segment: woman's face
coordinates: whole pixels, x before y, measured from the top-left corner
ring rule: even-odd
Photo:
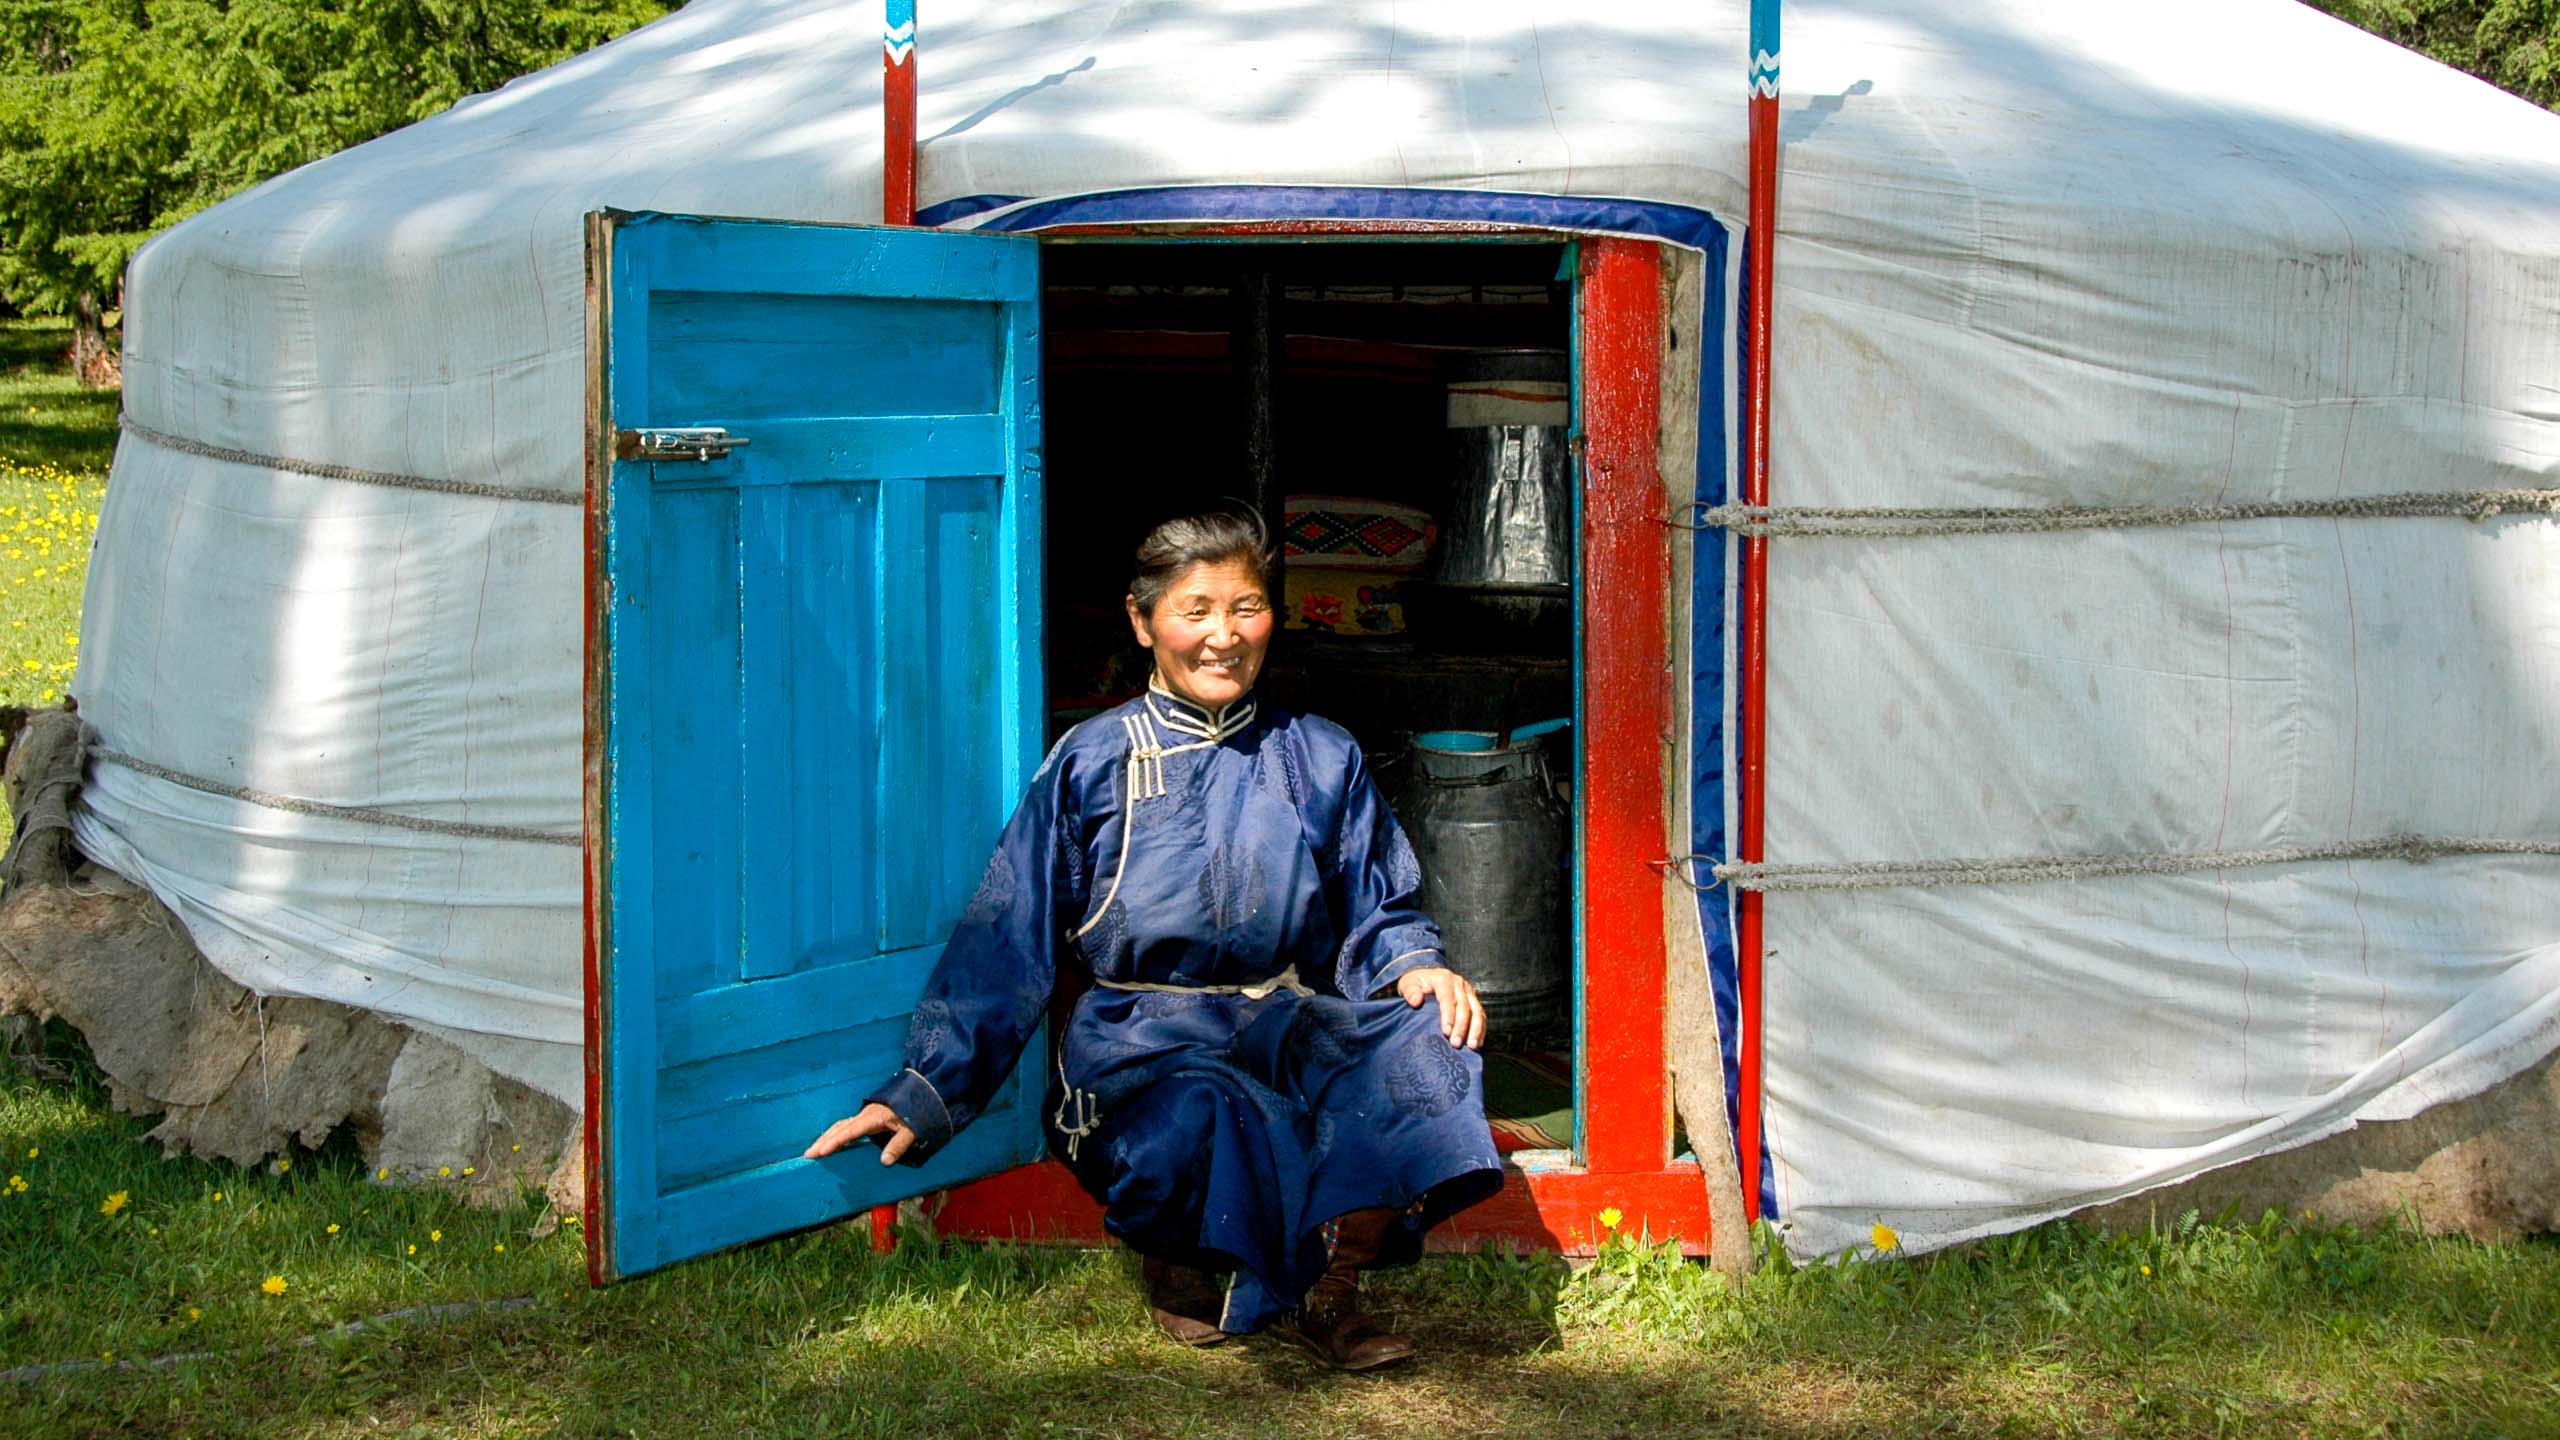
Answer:
[[[1210,711],[1222,710],[1252,690],[1269,646],[1273,623],[1273,603],[1250,565],[1239,559],[1194,565],[1177,578],[1149,615],[1141,613],[1133,596],[1124,601],[1138,642],[1152,651],[1157,675],[1165,689]]]

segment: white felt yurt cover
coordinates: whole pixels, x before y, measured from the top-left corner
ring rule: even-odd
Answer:
[[[207,210],[143,250],[129,279],[123,440],[88,585],[77,695],[108,744],[77,819],[81,845],[175,905],[215,964],[258,990],[332,997],[434,1027],[562,1099],[578,1099],[583,212],[598,207],[863,222],[879,216],[880,10],[819,0],[704,0],[627,38]],[[2548,485],[2560,479],[2560,119],[2285,0],[2076,7],[2025,0],[1872,0],[1788,5],[1773,482],[1782,505],[2173,504]],[[2263,521],[1998,538],[1777,541],[1772,566],[1769,859],[1800,861],[2248,849],[2386,835],[2560,838],[2560,527],[2517,518]],[[1767,907],[1766,1089],[1778,1208],[1800,1250],[1834,1251],[1888,1222],[1915,1248],[2015,1225],[2482,1088],[2551,1051],[2560,1021],[2560,861],[2516,858],[2304,864],[2166,877],[1772,896]],[[1203,183],[1425,186],[1677,201],[1738,222],[1745,206],[1744,5],[949,0],[927,7],[920,57],[923,202]],[[435,833],[293,808],[297,800],[434,820]],[[460,483],[475,494],[386,486],[313,466]]]

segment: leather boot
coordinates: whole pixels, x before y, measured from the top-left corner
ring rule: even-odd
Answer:
[[[1228,1338],[1218,1323],[1224,1310],[1225,1294],[1208,1272],[1143,1256],[1142,1276],[1154,1323],[1168,1338],[1186,1346],[1203,1347],[1218,1344]]]
[[[1358,1288],[1359,1271],[1376,1261],[1389,1226],[1398,1219],[1398,1211],[1382,1207],[1347,1212],[1335,1220],[1336,1236],[1330,1266],[1291,1316],[1286,1331],[1335,1369],[1350,1371],[1368,1370],[1410,1358],[1416,1351],[1410,1336],[1384,1331],[1361,1309]]]

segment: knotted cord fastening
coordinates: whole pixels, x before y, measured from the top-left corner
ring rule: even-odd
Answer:
[[[1091,1093],[1066,1084],[1061,1099],[1052,1117],[1053,1123],[1065,1139],[1068,1158],[1072,1161],[1078,1157],[1081,1139],[1099,1129],[1102,1117],[1097,1098]],[[1078,1120],[1071,1125],[1067,1118],[1070,1105],[1074,1108]],[[1064,1083],[1062,1062],[1061,1067],[1062,1086]]]
[[[1169,731],[1202,737],[1180,746],[1163,747],[1145,718],[1133,714],[1118,717],[1131,748],[1126,761],[1121,846],[1112,881],[1103,900],[1073,933],[1077,939],[1093,929],[1110,907],[1125,875],[1128,855],[1141,801],[1168,795],[1163,762],[1166,757],[1215,746],[1250,726],[1257,706],[1249,700],[1202,719],[1177,709],[1169,713],[1156,704],[1157,695],[1170,695],[1152,682],[1145,703],[1146,714]]]

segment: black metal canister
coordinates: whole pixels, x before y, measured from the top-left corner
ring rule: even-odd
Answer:
[[[1423,873],[1422,904],[1442,930],[1449,966],[1474,982],[1485,1004],[1489,1033],[1513,1038],[1563,1021],[1570,977],[1569,869],[1571,816],[1549,777],[1544,747],[1534,742],[1478,750],[1443,748],[1426,737],[1411,747],[1406,774],[1393,799]]]

